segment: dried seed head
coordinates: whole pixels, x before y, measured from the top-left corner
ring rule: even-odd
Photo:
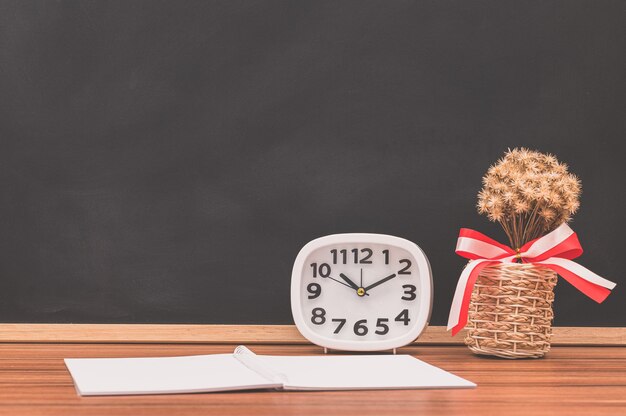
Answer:
[[[520,232],[529,227],[542,233],[549,232],[562,223],[570,220],[572,215],[578,210],[581,190],[580,180],[568,171],[567,165],[558,161],[554,155],[541,153],[524,148],[509,149],[501,159],[489,168],[482,181],[483,187],[478,196],[477,208],[479,213],[486,215],[492,221],[515,224],[514,228]],[[529,235],[519,235],[516,243],[522,243],[531,239]]]

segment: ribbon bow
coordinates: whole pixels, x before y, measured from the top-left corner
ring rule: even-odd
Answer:
[[[544,236],[527,243],[517,251],[490,238],[479,232],[465,228],[461,229],[456,248],[456,254],[471,260],[462,272],[457,285],[450,312],[447,329],[452,329],[452,335],[456,335],[467,323],[469,304],[473,287],[481,270],[490,265],[500,263],[515,262],[519,258],[521,262],[536,264],[552,269],[587,296],[599,303],[604,301],[616,284],[595,274],[591,271],[571,260],[581,255],[583,251],[576,233],[565,223]]]

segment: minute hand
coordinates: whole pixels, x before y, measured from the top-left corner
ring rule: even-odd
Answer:
[[[366,292],[373,288],[390,280],[397,276],[396,275],[395,273],[394,273],[364,288]]]

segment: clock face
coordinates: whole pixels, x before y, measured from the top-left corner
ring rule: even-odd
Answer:
[[[296,323],[303,335],[316,344],[335,349],[360,350],[370,350],[396,348],[414,340],[426,325],[429,318],[432,291],[430,269],[423,253],[415,244],[397,237],[373,234],[339,234],[320,238],[306,245],[296,260],[292,278],[292,309]]]

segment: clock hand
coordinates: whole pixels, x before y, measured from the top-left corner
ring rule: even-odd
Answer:
[[[368,286],[364,288],[366,292],[375,287],[392,279],[397,276],[396,275],[395,273],[393,274],[388,276]]]
[[[332,277],[328,276],[327,278],[343,285],[351,289],[353,288],[349,285],[343,282]]]
[[[342,273],[341,272],[339,276],[351,286],[354,290],[358,290],[359,288],[359,286],[357,285],[349,278],[344,274]]]
[[[354,290],[357,290],[357,294],[358,293],[358,287],[355,289],[351,286],[350,285],[345,283],[330,276],[326,277],[326,278],[330,279],[347,287]],[[365,291],[363,288],[363,294],[358,296],[369,296],[369,294],[365,293]]]
[[[327,278],[332,280],[345,286],[351,289],[353,289],[351,286],[341,281],[336,279],[329,276]],[[369,296],[369,294],[367,293],[362,293],[364,294],[359,296],[361,296],[366,295],[364,296]],[[357,287],[357,293],[358,291],[359,287],[358,289]],[[364,288],[363,291],[365,292]]]

